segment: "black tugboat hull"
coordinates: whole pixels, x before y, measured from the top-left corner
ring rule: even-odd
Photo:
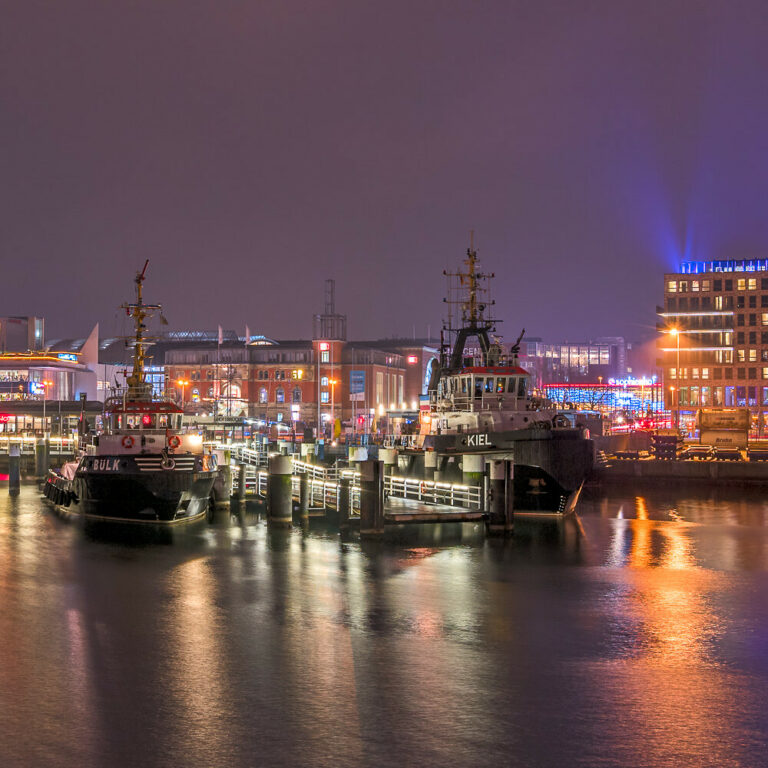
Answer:
[[[566,514],[574,510],[584,481],[591,471],[594,463],[594,442],[586,438],[580,429],[525,429],[499,432],[438,434],[425,436],[425,448],[436,451],[442,459],[444,479],[461,483],[461,473],[458,466],[459,457],[466,454],[482,453],[490,457],[508,454],[514,462],[514,507],[517,514]]]
[[[173,467],[166,469],[140,469],[133,460],[108,457],[85,461],[71,482],[53,473],[45,490],[45,494],[63,515],[79,517],[89,520],[170,525],[202,519],[208,513],[213,485],[216,477],[216,471],[187,471]],[[88,466],[107,467],[106,471],[94,470]]]
[[[105,478],[96,474],[75,478],[72,484],[74,497],[67,510],[89,519],[109,520],[117,522],[174,524],[200,519],[208,512],[210,496],[216,474],[174,473],[169,472],[154,477],[144,474]]]

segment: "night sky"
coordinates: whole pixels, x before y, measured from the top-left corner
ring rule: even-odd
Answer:
[[[555,342],[613,334],[637,340],[653,335],[655,305],[662,299],[662,274],[684,258],[766,257],[768,245],[768,6],[763,2],[586,2],[396,2],[257,0],[0,0],[0,217],[1,313],[46,316],[48,336],[83,336],[99,320],[103,336],[123,331],[115,307],[130,296],[132,275],[150,258],[147,298],[164,303],[171,328],[229,328],[281,338],[309,337],[312,313],[322,311],[324,279],[337,280],[337,310],[347,314],[350,338],[436,333],[443,308],[443,268],[457,266],[473,228],[483,266],[497,273],[495,294],[508,341],[525,325],[528,334]]]

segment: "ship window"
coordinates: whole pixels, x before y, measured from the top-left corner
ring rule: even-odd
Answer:
[[[489,376],[486,380],[485,387],[485,392],[490,393],[492,393],[494,388],[494,378]]]
[[[496,393],[504,393],[505,389],[506,377],[498,377],[496,383]]]
[[[161,428],[167,428],[168,424],[168,419],[167,415],[163,414],[157,416],[158,422],[158,427]]]
[[[462,394],[466,395],[467,393],[467,377],[461,377],[461,390]]]
[[[479,398],[482,396],[483,382],[483,377],[476,377],[474,383],[474,394],[475,398]]]
[[[526,391],[526,381],[524,377],[520,377],[518,380],[518,397],[525,397]]]

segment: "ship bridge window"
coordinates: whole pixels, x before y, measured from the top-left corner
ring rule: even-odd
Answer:
[[[487,377],[485,384],[485,388],[484,388],[486,393],[493,393],[494,389],[494,377]]]
[[[526,396],[526,380],[524,377],[520,377],[518,381],[518,385],[517,392],[518,397],[522,398]]]
[[[468,390],[468,377],[461,377],[461,390],[462,394],[466,395]]]
[[[474,397],[479,399],[482,395],[483,385],[483,377],[476,377],[474,383]]]
[[[496,381],[496,393],[504,393],[506,384],[506,377],[498,377]]]

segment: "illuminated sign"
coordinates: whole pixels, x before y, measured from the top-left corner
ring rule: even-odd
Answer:
[[[611,378],[607,380],[608,385],[615,386],[651,386],[657,382],[657,376],[655,375],[649,378],[644,376],[640,379],[633,377],[618,379]]]
[[[410,364],[414,364],[418,363],[418,357],[415,355],[409,355],[407,358],[407,363]]]
[[[60,360],[68,361],[77,362],[77,356],[72,353],[58,353],[56,357]]]
[[[329,342],[320,342],[319,345],[319,349],[322,351],[327,351],[331,348]]]
[[[11,415],[9,414],[0,414],[0,423],[7,423],[11,420]]]

